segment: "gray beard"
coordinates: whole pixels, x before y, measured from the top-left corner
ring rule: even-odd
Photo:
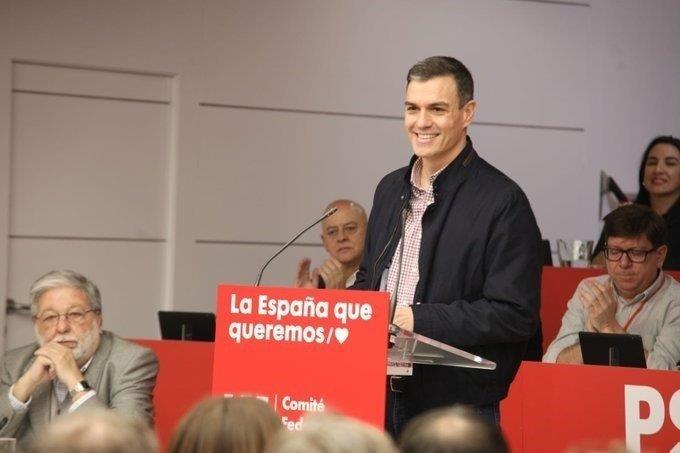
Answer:
[[[70,336],[69,334],[65,335],[58,334],[50,341],[55,342],[61,340],[72,340],[77,341],[77,346],[73,349],[71,351],[75,360],[80,366],[88,360],[89,360],[96,350],[101,332],[97,326],[95,326],[84,333],[82,340],[78,341]],[[39,345],[42,346],[46,343],[42,337],[36,331],[36,335]]]

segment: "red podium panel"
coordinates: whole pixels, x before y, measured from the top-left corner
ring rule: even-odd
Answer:
[[[198,342],[163,340],[148,340],[134,339],[135,343],[152,349],[158,357],[160,366],[154,393],[155,425],[156,431],[162,446],[166,447],[171,434],[179,421],[194,405],[211,395],[214,346],[213,342]]]
[[[338,411],[381,427],[384,419],[389,297],[386,293],[337,290],[315,290],[221,285],[218,290],[217,322],[213,382],[213,394],[253,395],[268,401],[282,417],[287,429],[301,429],[306,412]]]
[[[507,399],[502,402],[501,409],[502,426],[513,451],[535,452],[554,451],[564,451],[571,446],[593,442],[604,444],[611,440],[625,441],[629,451],[680,451],[680,373],[673,371],[659,371],[617,367],[545,364],[530,362],[523,362]]]

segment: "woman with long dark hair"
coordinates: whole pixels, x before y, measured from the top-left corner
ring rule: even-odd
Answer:
[[[680,270],[680,139],[672,136],[659,136],[652,140],[644,152],[639,170],[639,190],[634,202],[647,206],[662,216],[666,222],[668,229],[668,252],[663,268],[669,270]],[[604,265],[604,259],[602,252],[604,247],[604,238],[602,234],[593,253],[593,265]]]

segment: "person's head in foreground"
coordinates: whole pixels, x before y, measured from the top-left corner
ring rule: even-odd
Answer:
[[[159,450],[155,435],[147,423],[137,417],[127,417],[115,411],[108,409],[88,409],[59,417],[52,423],[48,425],[30,451],[37,453],[153,453]]]
[[[378,429],[365,423],[337,414],[316,414],[307,418],[300,432],[282,432],[275,438],[267,452],[272,453],[396,453],[397,450],[392,441],[385,433]]]
[[[667,229],[663,218],[644,205],[631,204],[617,208],[605,217],[604,234],[606,240],[604,249],[607,271],[612,279],[619,294],[628,300],[644,291],[654,282],[666,256],[667,250],[666,241]]]
[[[168,452],[173,453],[255,453],[263,452],[271,438],[279,431],[283,429],[280,417],[276,413],[266,402],[250,397],[216,397],[202,402],[185,415],[171,437]]]
[[[406,427],[399,439],[399,445],[401,453],[508,453],[508,447],[499,429],[488,423],[469,408],[462,406],[454,406],[429,411],[413,419]]]

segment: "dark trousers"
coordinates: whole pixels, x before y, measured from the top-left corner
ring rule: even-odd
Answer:
[[[388,384],[387,392],[385,429],[394,439],[398,439],[398,437],[410,420],[417,415],[416,411],[412,410],[409,406],[405,393],[391,391]],[[470,406],[477,414],[489,423],[496,426],[500,429],[500,418],[499,403],[475,406]]]

